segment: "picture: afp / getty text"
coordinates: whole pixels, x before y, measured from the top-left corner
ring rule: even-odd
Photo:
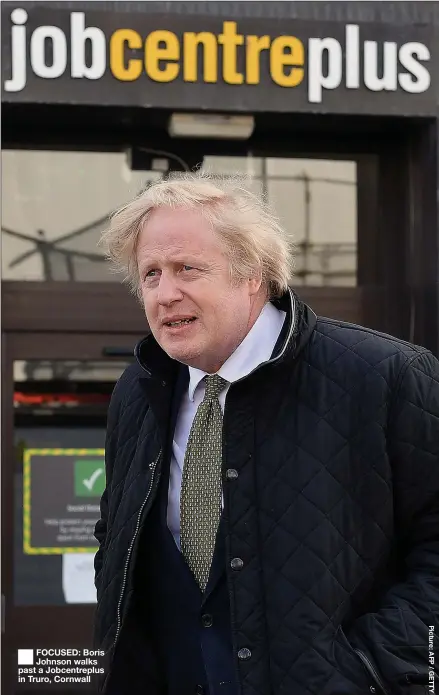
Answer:
[[[2,509],[1,692],[11,695],[435,695],[439,683],[439,2],[344,0],[240,0],[113,2],[4,0],[1,4],[2,164],[2,431]]]

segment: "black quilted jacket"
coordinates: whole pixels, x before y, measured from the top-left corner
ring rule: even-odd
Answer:
[[[225,564],[230,592],[234,647],[241,695],[415,695],[428,692],[434,677],[429,660],[429,636],[439,633],[439,363],[429,351],[364,328],[316,316],[290,291],[278,303],[288,313],[288,324],[275,357],[229,388],[224,419],[224,469],[237,469],[238,478],[231,480],[224,474],[225,517],[227,538]],[[95,562],[98,599],[95,634],[97,646],[106,649],[109,665],[116,661],[122,634],[142,663],[145,694],[160,695],[166,692],[155,661],[153,636],[137,637],[124,628],[132,603],[134,569],[138,554],[139,531],[148,523],[148,514],[158,488],[163,457],[169,455],[169,421],[173,387],[179,364],[169,359],[150,335],[136,349],[138,363],[128,368],[116,386],[109,409],[106,457],[107,487],[101,502],[101,518],[94,531],[100,545]],[[240,571],[231,570],[230,559],[240,557],[245,563]],[[127,662],[126,693],[130,693],[131,670]]]

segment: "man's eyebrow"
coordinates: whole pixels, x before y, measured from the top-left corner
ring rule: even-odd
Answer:
[[[188,263],[195,263],[199,264],[201,263],[205,263],[204,259],[202,255],[197,256],[193,255],[186,254],[182,254],[168,260],[169,264]],[[144,267],[160,263],[160,260],[153,258],[148,258],[140,261],[139,263],[139,267]]]

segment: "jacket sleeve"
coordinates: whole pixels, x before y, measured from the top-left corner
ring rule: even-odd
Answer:
[[[94,564],[95,576],[94,580],[95,586],[99,595],[99,578],[104,559],[104,551],[106,543],[108,518],[109,497],[111,486],[113,470],[117,451],[118,425],[121,398],[120,393],[120,379],[114,389],[111,397],[107,415],[106,439],[105,444],[105,460],[106,486],[100,501],[100,518],[96,524],[94,535],[100,545],[94,559]]]
[[[439,671],[439,401],[439,361],[430,353],[426,351],[410,359],[403,369],[390,409],[388,425],[388,454],[392,468],[395,534],[402,569],[400,578],[384,596],[377,611],[357,618],[347,636],[353,647],[361,650],[375,667],[390,694],[405,695],[412,692],[408,683],[423,685],[422,692],[432,692],[427,686]],[[432,652],[437,653],[435,666]],[[438,681],[433,679],[433,683],[438,689]]]

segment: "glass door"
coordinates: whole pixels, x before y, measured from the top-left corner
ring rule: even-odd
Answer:
[[[2,589],[4,600],[3,641],[3,687],[7,693],[23,692],[23,686],[17,689],[17,649],[91,647],[94,606],[96,602],[93,563],[97,545],[93,535],[95,523],[99,517],[99,501],[105,485],[104,449],[107,406],[115,383],[132,358],[133,347],[139,336],[55,335],[8,334],[4,339],[3,376],[2,575]]]

